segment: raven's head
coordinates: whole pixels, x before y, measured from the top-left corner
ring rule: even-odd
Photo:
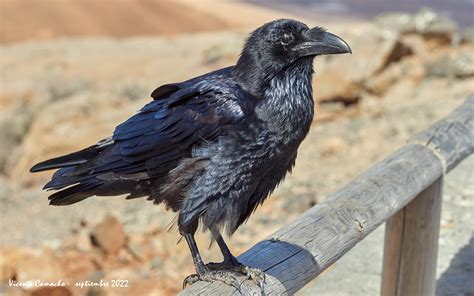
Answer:
[[[265,24],[251,33],[246,42],[235,68],[235,73],[239,80],[251,90],[261,87],[264,82],[296,62],[312,63],[312,58],[319,55],[351,53],[351,49],[347,43],[341,38],[331,33],[320,27],[315,27],[311,29],[303,23],[289,19],[281,19]]]

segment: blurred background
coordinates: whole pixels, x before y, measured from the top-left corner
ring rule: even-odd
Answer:
[[[402,0],[300,1],[262,0],[237,1],[81,0],[0,0],[0,171],[1,295],[173,295],[180,291],[183,278],[194,271],[186,243],[177,244],[179,237],[175,230],[166,231],[174,215],[142,199],[126,201],[121,197],[92,198],[68,207],[49,207],[46,193],[40,190],[52,173],[30,174],[28,169],[39,161],[86,147],[111,134],[115,126],[130,116],[149,100],[150,92],[161,84],[179,81],[234,63],[248,33],[265,22],[280,18],[294,18],[311,25],[320,25],[344,38],[352,47],[353,55],[316,58],[315,63],[314,96],[317,103],[315,122],[301,148],[295,170],[273,195],[229,241],[234,253],[239,254],[293,219],[362,172],[406,143],[411,135],[428,127],[462,103],[474,90],[474,3],[470,0]],[[472,156],[448,177],[445,188],[438,265],[438,295],[474,295],[474,259],[473,221],[474,203],[474,160]],[[379,295],[383,232],[381,226],[349,254],[301,291],[299,295]],[[35,279],[52,282],[60,280],[72,284],[66,287],[11,287],[9,280],[26,281]],[[208,249],[209,239],[205,233],[198,238],[205,260],[220,261],[216,247]],[[108,281],[115,279],[128,280],[128,288],[86,286],[102,279]],[[84,288],[74,286],[75,282],[85,283]]]

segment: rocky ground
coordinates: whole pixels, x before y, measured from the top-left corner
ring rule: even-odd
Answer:
[[[92,198],[70,207],[51,207],[47,205],[47,193],[40,188],[50,176],[49,172],[32,175],[27,171],[35,162],[85,147],[109,135],[117,124],[127,118],[148,101],[151,90],[163,83],[181,80],[234,63],[246,34],[234,29],[226,32],[183,34],[164,37],[140,37],[117,40],[109,38],[80,38],[1,45],[0,134],[0,210],[2,293],[10,295],[115,295],[172,295],[181,289],[181,280],[194,269],[185,243],[176,244],[179,238],[174,230],[166,231],[174,215],[143,200],[125,201],[121,198]],[[315,61],[315,96],[317,100],[316,119],[308,137],[302,145],[294,172],[273,195],[233,237],[230,246],[238,254],[303,212],[377,161],[403,145],[410,136],[445,116],[474,91],[474,46],[468,34],[462,35],[453,24],[427,10],[414,16],[394,14],[377,19],[374,23],[325,24],[330,30],[345,38],[353,49],[354,55],[320,58]],[[450,259],[459,252],[472,261],[472,242],[468,243],[473,227],[468,223],[472,207],[473,188],[456,195],[452,188],[472,184],[470,160],[459,175],[465,183],[452,185],[443,214],[443,228],[465,230],[448,232],[441,235],[439,266],[441,282],[459,285],[449,266],[463,266],[463,259]],[[334,295],[331,284],[349,275],[336,272],[342,261],[334,269],[335,273],[328,272],[300,293],[309,295],[315,292]],[[86,287],[71,286],[60,288],[10,287],[9,278],[20,282],[32,279],[85,283]],[[378,270],[372,277],[350,277],[368,288],[362,291],[340,290],[348,295],[377,295]],[[87,287],[87,281],[97,282],[101,279],[110,282],[115,279],[128,280],[128,287]],[[373,271],[362,268],[366,260],[356,254],[343,259],[354,266],[354,273],[366,274]],[[368,244],[381,247],[379,230],[359,247],[365,258],[372,249],[361,247]],[[215,248],[204,249],[205,259],[218,260]],[[199,245],[208,245],[208,237],[204,234],[198,238]]]

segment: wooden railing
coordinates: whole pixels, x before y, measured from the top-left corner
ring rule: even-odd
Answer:
[[[409,143],[387,158],[360,175],[351,182],[304,213],[294,221],[280,229],[242,254],[238,258],[242,263],[263,270],[267,276],[262,288],[241,276],[242,285],[240,291],[221,282],[198,282],[182,291],[179,295],[282,295],[293,294],[316,277],[380,225],[386,221],[384,258],[382,276],[382,295],[434,295],[443,177],[474,151],[474,95],[447,117],[413,138]]]

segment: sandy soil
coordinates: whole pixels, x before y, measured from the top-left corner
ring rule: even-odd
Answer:
[[[156,35],[174,35],[182,33],[209,31],[222,31],[230,29],[247,28],[255,27],[263,22],[282,17],[288,17],[288,14],[233,1],[223,1],[209,0],[199,1],[121,0],[37,0],[33,1],[25,0],[6,0],[0,2],[0,12],[1,20],[0,43],[7,43],[31,40],[50,40],[56,38],[72,36],[107,36],[120,38],[133,36]]]
[[[149,0],[131,1],[126,0],[110,1],[80,0],[40,0],[36,1],[20,0],[1,1],[2,21],[2,29],[0,42],[15,42],[23,40],[42,40],[68,36],[101,36],[124,37],[139,35],[151,35],[174,34],[188,32],[222,30],[228,29],[229,25],[224,21],[201,11],[194,10],[178,2]]]

